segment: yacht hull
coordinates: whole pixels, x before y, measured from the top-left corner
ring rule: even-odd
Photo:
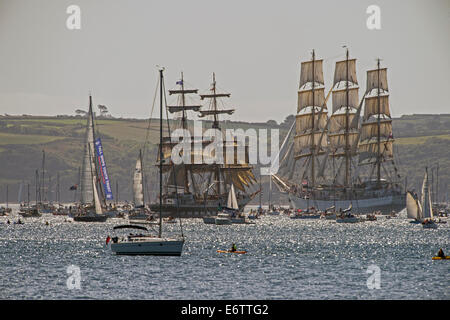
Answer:
[[[117,255],[148,255],[171,256],[180,256],[182,252],[184,241],[180,240],[161,239],[157,240],[137,242],[127,242],[111,243],[111,251]]]

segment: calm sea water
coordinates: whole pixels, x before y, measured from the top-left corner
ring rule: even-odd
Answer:
[[[311,220],[293,220],[285,216],[265,216],[253,225],[216,226],[204,224],[201,219],[183,220],[183,229],[186,240],[182,257],[132,256],[114,256],[105,244],[106,235],[112,235],[113,225],[125,224],[125,220],[112,219],[105,223],[90,223],[66,222],[64,217],[45,215],[40,218],[27,218],[24,225],[6,224],[7,219],[17,222],[18,215],[14,213],[9,217],[0,217],[0,299],[292,299],[450,299],[449,277],[450,261],[431,261],[441,246],[446,254],[450,253],[449,223],[440,225],[437,230],[423,229],[421,225],[411,224],[404,216],[388,219],[381,217],[376,221],[353,224],[338,224],[333,221]],[[68,289],[67,280],[71,275],[66,270],[72,264],[80,268],[80,289]],[[367,279],[372,275],[366,272],[370,265],[379,266],[380,289],[368,289]],[[228,249],[232,242],[249,253],[242,255],[217,254],[216,249]],[[164,225],[165,234],[179,233],[180,225]]]

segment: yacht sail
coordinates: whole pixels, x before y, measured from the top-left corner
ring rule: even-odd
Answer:
[[[93,204],[94,195],[93,190],[93,186],[92,181],[94,176],[93,173],[93,168],[95,168],[94,156],[95,152],[94,147],[94,128],[93,119],[92,102],[92,98],[93,97],[89,96],[89,109],[87,119],[87,123],[84,141],[84,153],[82,162],[81,177],[81,203],[86,205]]]
[[[407,192],[406,206],[407,210],[407,217],[411,219],[418,220],[418,221],[422,219],[422,209],[419,201],[409,192]]]
[[[89,108],[87,116],[87,122],[84,143],[84,151],[81,172],[81,194],[80,205],[76,210],[74,218],[75,221],[89,222],[104,222],[109,217],[103,213],[103,204],[106,206],[105,198],[100,185],[99,180],[96,160],[95,141],[94,116],[92,108],[92,97],[90,94],[89,99]]]
[[[228,197],[227,206],[228,208],[232,208],[233,209],[238,210],[239,208],[236,198],[235,192],[233,184],[232,183]]]
[[[143,181],[143,177],[142,158],[142,154],[140,150],[139,156],[137,160],[134,174],[133,183],[133,187],[134,203],[135,207],[143,207],[144,205]]]
[[[433,213],[432,206],[430,189],[429,185],[428,172],[426,171],[422,187],[422,193],[421,197],[422,209],[423,218],[426,219],[432,219],[433,217]]]

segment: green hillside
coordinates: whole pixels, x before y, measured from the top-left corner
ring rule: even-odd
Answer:
[[[42,170],[42,150],[45,150],[45,184],[50,186],[47,199],[55,200],[56,174],[60,176],[60,186],[62,201],[74,200],[76,194],[68,188],[78,182],[78,173],[82,158],[86,119],[79,117],[36,117],[26,116],[22,117],[0,116],[0,201],[4,203],[6,196],[6,184],[9,188],[9,202],[17,201],[20,185],[23,181],[22,192],[22,201],[27,199],[28,183],[30,187],[30,198],[34,200],[35,170]],[[419,190],[423,177],[425,167],[428,166],[435,177],[437,164],[439,163],[439,193],[443,199],[450,191],[450,115],[406,115],[393,120],[394,136],[396,140],[395,149],[402,178],[407,176],[408,188]],[[157,194],[152,189],[157,171],[154,165],[156,157],[156,144],[159,138],[159,121],[154,119],[150,124],[148,120],[125,119],[96,119],[98,134],[102,139],[107,166],[114,192],[118,181],[120,200],[131,199],[131,186],[134,167],[138,153],[148,134],[149,140],[145,154],[146,171],[148,175],[148,184],[153,197]],[[279,124],[272,120],[265,123],[253,123],[225,121],[221,124],[223,128],[261,129],[280,128],[280,145],[294,118],[290,115],[283,123]],[[263,190],[267,185],[267,179],[263,179]],[[267,192],[264,192],[263,199],[267,199]],[[278,194],[272,198],[277,201]]]

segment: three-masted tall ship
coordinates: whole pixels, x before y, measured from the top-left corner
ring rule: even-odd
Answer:
[[[336,62],[332,89],[325,95],[323,71],[323,60],[317,59],[313,50],[311,61],[302,62],[295,129],[293,147],[287,149],[280,165],[280,172],[272,177],[281,190],[289,194],[289,200],[294,207],[303,209],[313,207],[320,210],[335,208],[335,210],[346,209],[351,206],[359,213],[367,213],[377,211],[388,213],[404,209],[406,205],[405,195],[395,163],[393,147],[392,121],[389,106],[389,95],[387,83],[387,68],[381,68],[379,59],[376,69],[367,71],[367,82],[366,91],[360,101],[356,71],[356,59],[350,59],[347,48],[345,60]],[[327,102],[331,94],[332,100],[332,114],[328,117]],[[361,113],[364,105],[364,113],[361,120]]]
[[[217,129],[225,136],[221,129],[221,125],[219,117],[222,113],[232,115],[235,109],[224,109],[219,107],[221,99],[230,97],[232,94],[218,92],[214,73],[212,85],[209,93],[198,95],[198,89],[185,88],[185,81],[182,72],[181,79],[177,82],[178,88],[169,91],[169,95],[177,95],[177,105],[167,105],[167,110],[171,113],[179,116],[180,123],[178,127],[190,133],[180,137],[181,141],[175,143],[171,141],[170,132],[177,128],[171,128],[159,147],[164,158],[163,170],[164,176],[164,186],[162,195],[162,212],[164,216],[195,217],[201,217],[215,215],[219,207],[226,206],[228,193],[232,185],[239,190],[236,195],[240,210],[255,196],[258,191],[251,193],[250,188],[256,181],[252,171],[252,167],[248,163],[248,149],[246,148],[245,161],[238,162],[237,152],[238,146],[238,141],[227,142],[223,144],[223,155],[226,156],[226,148],[231,146],[235,148],[233,161],[225,159],[223,163],[211,161],[216,153],[206,154],[203,150],[212,143],[213,139],[202,134],[196,136],[188,118],[188,112],[196,112],[200,118],[212,118],[212,129]],[[178,143],[191,144],[191,154],[186,156],[192,160],[188,163],[174,164],[171,159],[172,150]],[[201,101],[209,100],[209,110],[201,110],[204,106],[200,104],[188,104],[187,98],[193,95]],[[157,211],[160,205],[155,203],[150,205],[151,211]],[[197,148],[200,144],[201,148],[199,155]]]

